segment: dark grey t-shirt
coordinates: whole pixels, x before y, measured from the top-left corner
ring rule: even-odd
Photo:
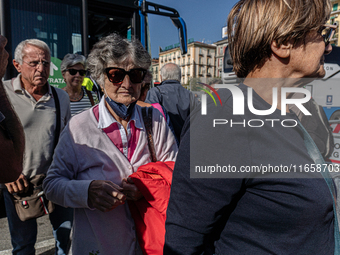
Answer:
[[[299,127],[285,127],[281,125],[283,120],[297,118],[295,114],[289,113],[283,117],[279,110],[268,116],[255,116],[245,106],[245,116],[232,116],[233,101],[229,90],[222,89],[218,90],[224,106],[215,106],[213,102],[208,103],[207,116],[202,116],[199,108],[187,119],[182,135],[182,140],[174,171],[170,199],[167,212],[165,254],[200,254],[204,251],[209,254],[334,254],[334,219],[332,198],[327,185],[321,174],[302,173],[293,178],[295,174],[278,179],[275,174],[266,175],[245,173],[238,178],[228,175],[212,179],[210,173],[201,173],[205,178],[190,178],[190,172],[205,166],[233,166],[239,171],[241,167],[264,166],[281,166],[291,167],[310,166],[314,163],[309,156],[303,140],[303,135]],[[255,109],[268,109],[272,107],[254,92],[253,103]],[[264,127],[249,127],[248,122],[255,119],[265,122]],[[214,118],[228,120],[228,124],[212,126]],[[240,86],[247,102],[247,86],[241,84]],[[245,127],[241,124],[230,127],[230,119],[240,123],[246,122]],[[278,119],[273,127],[266,119]],[[252,126],[257,123],[252,121]],[[320,178],[308,178],[316,176]]]

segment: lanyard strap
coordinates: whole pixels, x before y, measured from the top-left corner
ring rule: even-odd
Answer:
[[[299,126],[303,132],[304,140],[308,153],[316,165],[317,164],[318,164],[325,168],[323,168],[321,173],[328,186],[332,196],[333,205],[334,219],[334,234],[335,248],[334,255],[340,255],[340,237],[338,221],[336,207],[336,196],[335,185],[331,176],[328,169],[327,165],[324,160],[321,154],[316,145],[308,133],[299,121]]]

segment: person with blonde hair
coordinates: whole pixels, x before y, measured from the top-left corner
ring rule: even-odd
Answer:
[[[226,85],[217,91],[220,103],[215,104],[212,100],[202,101],[201,109],[195,110],[186,121],[182,132],[181,143],[174,171],[171,193],[167,214],[164,254],[320,254],[339,254],[339,227],[336,213],[334,185],[321,155],[313,141],[299,122],[297,116],[288,109],[289,103],[295,103],[302,108],[301,101],[290,101],[291,94],[297,91],[305,93],[304,102],[310,100],[310,93],[302,87],[308,82],[325,75],[324,56],[332,51],[331,42],[337,25],[327,24],[331,10],[330,0],[240,0],[232,9],[228,17],[228,39],[235,72],[242,81],[238,86]]]

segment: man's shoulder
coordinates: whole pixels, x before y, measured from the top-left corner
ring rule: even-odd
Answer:
[[[7,86],[10,85],[11,85],[12,81],[11,79],[9,80],[5,80],[4,79],[3,84]]]
[[[12,81],[10,80],[6,80],[4,81],[3,82],[4,87],[6,90],[10,90],[9,89],[13,91],[14,90],[12,85]]]
[[[52,87],[51,88],[53,87],[56,91],[58,95],[59,97],[59,95],[65,97],[63,96],[68,96],[67,92],[62,89],[56,87],[51,85],[48,85]]]
[[[174,91],[181,90],[190,92],[188,90],[181,85],[181,83],[175,80],[167,80],[162,83],[162,84],[157,87],[156,87],[152,89],[163,91]]]
[[[54,88],[57,93],[59,100],[63,100],[64,102],[64,100],[69,101],[69,97],[66,91],[63,90],[59,88],[55,87],[51,85],[50,84],[52,90],[52,86]]]
[[[81,137],[83,136],[82,134],[86,133],[90,134],[96,130],[98,129],[97,124],[98,123],[95,117],[93,112],[93,108],[91,108],[73,116],[70,120],[68,124],[71,132],[73,133],[73,136]],[[77,132],[79,131],[79,127],[83,128],[82,129],[82,132]]]
[[[20,82],[19,77],[18,75],[17,77],[15,77],[11,79],[3,81],[3,83],[8,89],[8,87],[13,88],[14,83],[16,83]]]

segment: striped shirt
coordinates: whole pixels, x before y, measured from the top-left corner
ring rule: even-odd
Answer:
[[[83,111],[88,109],[92,107],[92,105],[89,97],[84,88],[82,87],[83,92],[83,96],[79,101],[73,102],[75,101],[70,101],[71,116],[73,116],[82,112]],[[90,94],[91,92],[93,98],[94,104],[98,104],[99,102],[98,98],[95,92],[90,91]]]

